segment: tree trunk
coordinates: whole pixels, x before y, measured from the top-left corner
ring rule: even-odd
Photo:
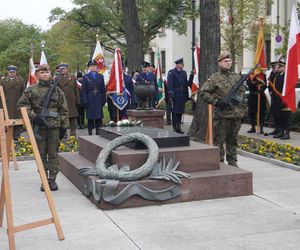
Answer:
[[[123,23],[124,27],[127,47],[127,56],[128,68],[130,73],[135,70],[141,69],[141,63],[144,59],[143,46],[143,33],[139,23],[137,7],[136,0],[122,0]]]
[[[220,9],[219,0],[201,0],[200,3],[200,85],[200,89],[203,84],[208,79],[210,75],[218,70],[218,64],[217,59],[219,55],[220,51],[220,15],[219,11]],[[202,99],[198,92],[196,108],[191,126],[189,132],[191,139],[202,142],[204,142],[206,138],[208,109],[207,104]]]

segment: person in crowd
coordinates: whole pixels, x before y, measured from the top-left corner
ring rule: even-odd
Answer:
[[[84,129],[85,127],[84,123],[85,117],[85,108],[82,104],[82,101],[81,101],[80,102],[79,106],[78,104],[77,107],[78,114],[77,121],[77,129]],[[76,76],[77,80],[77,87],[79,88],[80,94],[80,100],[81,100],[82,100],[82,95],[81,87],[83,78],[83,73],[80,71],[78,71]]]
[[[279,131],[279,123],[276,119],[276,114],[275,116],[276,111],[274,107],[274,103],[276,102],[277,96],[276,98],[275,85],[275,81],[278,74],[278,70],[279,68],[277,60],[276,62],[271,62],[272,71],[271,72],[268,79],[268,83],[269,91],[271,98],[271,100],[270,113],[273,119],[274,125],[274,130],[268,134],[270,135],[274,135],[278,133]]]
[[[136,84],[138,84],[142,82],[144,82],[147,84],[149,84],[154,86],[156,90],[156,92],[153,97],[152,100],[150,100],[149,106],[153,108],[156,108],[157,98],[156,100],[156,95],[158,92],[158,90],[156,78],[154,74],[150,71],[150,63],[145,61],[143,62],[142,63],[142,72],[137,76],[136,80]]]
[[[48,179],[50,190],[55,191],[59,190],[56,182],[56,178],[59,171],[58,150],[58,146],[60,141],[64,136],[69,125],[69,113],[66,99],[62,90],[57,85],[52,94],[50,103],[47,108],[51,111],[45,122],[44,118],[40,114],[44,101],[49,92],[50,87],[52,86],[53,82],[49,65],[45,64],[40,64],[37,69],[38,83],[27,88],[25,90],[18,103],[18,108],[22,107],[26,107],[30,118],[32,119],[34,126],[38,126],[41,138],[36,137],[38,148],[46,173]],[[41,186],[41,191],[44,191],[44,185]]]
[[[60,74],[55,78],[58,82],[59,87],[64,93],[67,101],[69,112],[70,134],[70,136],[76,136],[76,129],[77,125],[76,122],[77,121],[78,113],[77,106],[80,105],[80,91],[77,86],[77,80],[75,76],[68,73],[68,64],[62,62],[59,66],[59,70]]]
[[[255,76],[252,80],[250,77],[247,81],[248,89],[249,89],[248,102],[248,113],[251,126],[250,130],[246,131],[249,133],[256,133],[255,126],[257,124],[258,108],[259,105],[259,118],[260,134],[264,134],[264,129],[263,131],[265,121],[265,117],[266,105],[267,100],[265,95],[264,92],[267,87],[266,82],[266,77],[264,73],[263,75],[263,79],[259,79],[261,78],[259,76]],[[258,102],[259,99],[259,104]]]
[[[183,70],[184,64],[183,58],[181,58],[175,61],[176,67],[169,71],[167,76],[168,88],[168,93],[170,109],[172,114],[172,122],[173,128],[175,132],[183,134],[182,127],[181,129],[182,118],[185,108],[185,104],[189,98],[188,89],[187,74],[185,70]]]
[[[215,106],[215,111],[213,119],[213,137],[214,145],[218,146],[220,150],[220,162],[224,162],[225,153],[224,144],[226,144],[226,159],[229,165],[238,167],[237,162],[238,133],[241,126],[241,119],[245,117],[247,112],[247,106],[242,102],[238,102],[233,105],[228,104],[222,100],[241,77],[240,75],[232,71],[232,62],[230,53],[226,52],[221,52],[218,58],[219,71],[211,75],[207,81],[203,85],[200,90],[200,95],[203,99],[205,101]],[[244,100],[245,96],[245,87],[242,85],[237,94],[240,100]]]
[[[285,66],[286,66],[285,62],[282,58],[278,63],[278,73],[274,79],[274,84],[272,88],[272,110],[275,122],[275,124],[278,124],[278,132],[272,137],[277,138],[279,138],[283,140],[286,140],[290,139],[290,126],[291,112],[289,108],[288,109],[284,103],[283,103],[281,98],[283,89],[285,74]]]
[[[26,87],[26,86],[25,82],[23,78],[19,76],[17,76],[17,67],[13,65],[11,65],[7,67],[7,76],[1,80],[0,81],[0,85],[4,86],[3,87],[9,119],[18,119],[20,118],[20,114],[18,110],[17,109],[17,104],[24,91]],[[18,140],[19,137],[22,131],[22,126],[14,126],[13,137],[14,140]]]
[[[82,103],[86,109],[86,115],[88,122],[88,134],[92,136],[92,131],[95,127],[96,135],[99,135],[99,129],[102,125],[103,113],[103,107],[106,102],[106,91],[105,86],[104,79],[103,75],[97,72],[97,62],[94,60],[90,60],[87,65],[89,68],[89,73],[85,74],[83,78],[81,89],[82,93]]]

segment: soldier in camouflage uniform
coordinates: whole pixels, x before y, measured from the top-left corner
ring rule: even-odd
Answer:
[[[66,132],[66,130],[69,126],[69,113],[65,96],[62,90],[58,87],[55,88],[48,106],[49,111],[51,111],[51,116],[46,117],[47,121],[51,127],[47,127],[40,114],[44,100],[50,87],[53,83],[50,68],[47,64],[38,65],[37,72],[39,81],[38,84],[28,87],[23,94],[18,103],[18,107],[26,107],[28,112],[29,117],[33,120],[33,124],[39,126],[40,129],[41,139],[37,139],[38,147],[48,179],[49,184],[51,191],[56,191],[58,187],[55,180],[58,173],[58,148],[60,140]],[[41,185],[41,191],[44,191],[44,187]]]
[[[240,75],[231,71],[232,61],[228,52],[222,52],[219,56],[218,61],[219,67],[219,71],[211,75],[207,82],[205,82],[200,90],[200,94],[203,100],[215,106],[220,112],[215,112],[213,120],[213,135],[214,145],[218,146],[220,150],[220,162],[224,162],[224,157],[225,153],[224,149],[224,145],[226,142],[226,159],[229,165],[236,166],[237,168],[237,156],[238,134],[241,124],[241,119],[246,116],[247,108],[244,102],[230,106],[222,100],[230,90],[235,83],[241,78]],[[241,87],[237,95],[244,100],[245,87]]]

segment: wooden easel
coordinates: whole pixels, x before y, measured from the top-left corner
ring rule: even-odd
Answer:
[[[9,120],[8,110],[7,107],[6,100],[4,92],[3,86],[0,86],[0,96],[2,103],[4,114],[5,119],[8,120]],[[11,145],[11,154],[12,152],[11,158],[13,159],[14,165],[14,169],[17,170],[18,170],[18,166],[16,156],[15,148],[13,142]],[[1,146],[0,148],[1,150]]]
[[[2,109],[0,109],[0,140],[2,152],[2,179],[0,199],[0,228],[3,224],[4,207],[6,207],[7,231],[9,243],[9,250],[15,250],[15,240],[14,235],[15,233],[50,224],[54,223],[56,228],[57,233],[59,240],[64,240],[64,235],[61,226],[52,197],[41,158],[38,149],[26,108],[22,107],[21,110],[21,115],[22,119],[12,120],[8,120],[4,119],[4,113]],[[17,125],[24,125],[27,131],[32,147],[41,181],[45,189],[45,193],[52,216],[51,218],[46,219],[18,226],[14,226],[13,221],[12,201],[11,198],[9,178],[9,158],[12,141],[13,131],[13,126]]]

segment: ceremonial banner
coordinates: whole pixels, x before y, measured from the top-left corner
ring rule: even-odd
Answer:
[[[36,70],[34,64],[32,56],[29,61],[29,69],[28,78],[27,87],[29,87],[29,86],[37,83],[38,81],[36,76],[35,73]]]
[[[103,75],[105,84],[107,84],[108,78],[109,80],[108,71],[106,67],[104,56],[101,45],[99,40],[97,38],[96,46],[93,55],[92,59],[96,61],[97,63],[98,72]]]
[[[198,44],[197,43],[194,49],[194,53],[193,57],[195,65],[193,81],[192,86],[192,97],[196,102],[197,100],[197,95],[199,87],[199,78],[200,60],[200,48]]]

